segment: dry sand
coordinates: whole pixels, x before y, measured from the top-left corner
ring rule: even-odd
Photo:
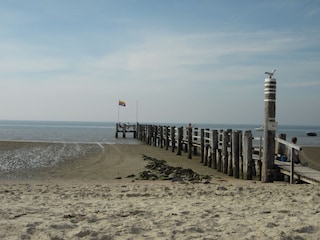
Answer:
[[[320,186],[303,184],[299,185],[291,185],[284,183],[263,184],[255,181],[247,181],[230,178],[200,164],[199,158],[187,159],[187,153],[181,156],[157,147],[142,145],[104,145],[102,149],[98,143],[94,148],[87,146],[83,152],[79,146],[54,146],[58,150],[65,149],[78,154],[70,154],[68,159],[61,161],[59,157],[53,161],[57,165],[34,168],[30,170],[20,169],[13,170],[0,182],[0,239],[174,239],[320,239]],[[214,176],[209,183],[182,183],[166,181],[149,181],[135,180],[126,176],[143,171],[147,162],[142,159],[142,154],[167,161],[169,165],[191,168],[201,174]],[[0,143],[1,149],[21,149],[21,144]],[[25,147],[31,150],[39,145],[35,143]],[[51,147],[46,145],[41,147],[47,149]]]

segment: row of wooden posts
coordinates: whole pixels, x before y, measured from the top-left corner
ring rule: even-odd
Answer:
[[[254,178],[261,179],[261,150],[260,153],[260,157],[254,157],[253,139],[251,131],[242,131],[229,129],[225,130],[219,130],[201,129],[189,127],[162,126],[154,125],[147,125],[137,124],[136,137],[147,144],[160,147],[174,152],[178,155],[184,153],[188,154],[188,158],[191,159],[193,155],[197,155],[201,157],[200,163],[207,166],[234,177],[237,178],[250,180]]]

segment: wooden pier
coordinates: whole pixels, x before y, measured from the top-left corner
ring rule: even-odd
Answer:
[[[136,138],[136,134],[137,130],[136,132],[137,125],[135,124],[131,124],[127,123],[129,124],[123,123],[124,124],[118,123],[117,122],[116,127],[115,137],[118,138],[118,134],[119,132],[122,133],[122,137],[125,138],[126,138],[126,134],[129,133],[133,133],[133,137]]]
[[[252,179],[261,180],[262,174],[263,141],[262,137],[253,139],[251,130],[242,131],[229,129],[225,130],[219,130],[201,129],[188,127],[162,126],[156,125],[138,124],[135,128],[135,137],[147,144],[170,150],[178,155],[187,154],[189,159],[194,155],[200,156],[201,162],[199,163],[236,178],[250,180]],[[290,183],[294,183],[298,180],[307,183],[320,185],[320,172],[316,170],[304,166],[292,164],[288,162],[281,162],[276,160],[280,154],[296,149],[301,150],[301,147],[279,138],[274,138],[276,144],[272,169],[268,170],[273,180],[283,180],[285,175],[290,175]],[[124,133],[123,129],[117,127],[117,131]]]
[[[216,130],[192,128],[190,125],[186,127],[164,126],[141,124],[134,125],[118,123],[116,127],[116,138],[121,131],[125,138],[127,132],[133,132],[134,137],[150,145],[159,146],[173,152],[177,151],[177,155],[181,155],[184,151],[187,154],[189,159],[194,155],[200,155],[201,159],[200,163],[216,170],[237,178],[246,179],[256,179],[260,180],[264,183],[271,182],[278,180],[279,176],[290,175],[290,183],[295,183],[295,180],[320,185],[320,172],[309,168],[305,166],[295,165],[292,158],[294,151],[301,151],[301,147],[286,141],[284,134],[280,134],[279,139],[275,136],[277,127],[276,116],[276,80],[273,76],[276,71],[271,72],[264,72],[269,76],[265,79],[264,88],[264,106],[265,111],[264,132],[264,137],[257,138],[253,138],[250,130],[242,131],[229,129],[225,130]],[[281,156],[291,156],[291,163],[278,161]]]

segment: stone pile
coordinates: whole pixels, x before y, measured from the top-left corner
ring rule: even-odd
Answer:
[[[175,167],[167,165],[166,161],[164,160],[160,160],[144,155],[143,156],[144,160],[150,161],[149,162],[146,167],[147,170],[140,172],[139,177],[138,179],[147,180],[168,180],[182,182],[188,181],[191,182],[201,182],[202,180],[206,180],[206,183],[210,180],[210,176],[203,176],[195,172],[191,169],[185,169],[181,167]]]

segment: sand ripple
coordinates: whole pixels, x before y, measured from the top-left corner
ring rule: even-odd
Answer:
[[[0,185],[0,203],[2,207],[0,213],[0,236],[4,239],[171,239],[319,239],[320,233],[320,190],[318,186],[305,185],[301,187],[292,187],[286,184],[262,185],[253,184],[247,185],[235,185],[216,183],[206,184],[186,184],[157,182],[126,182],[122,180],[117,182],[102,184],[37,184],[33,183]]]

